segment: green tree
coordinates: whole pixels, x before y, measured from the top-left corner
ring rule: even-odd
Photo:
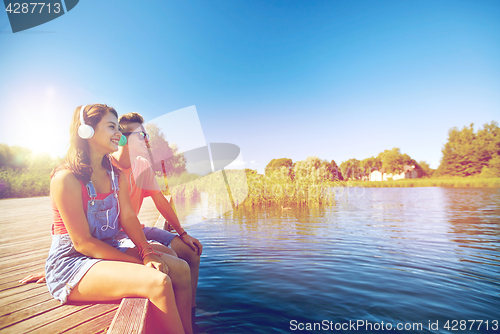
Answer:
[[[338,171],[338,167],[334,161],[330,162],[326,160],[322,160],[315,156],[313,156],[301,161],[294,163],[292,169],[292,176],[294,180],[298,181],[302,181],[315,184],[316,183],[320,183],[324,181],[332,181],[339,180]]]
[[[257,170],[249,169],[250,168],[245,168],[245,172],[247,177],[252,176],[252,177],[256,177],[258,174]]]
[[[0,144],[0,198],[17,197],[43,196],[49,194],[50,180],[50,171],[60,162],[60,158],[52,159],[48,153],[33,155],[29,149],[16,146],[10,147],[4,144]]]
[[[426,176],[431,177],[435,171],[434,169],[431,169],[429,164],[425,161],[419,161],[418,164],[419,165],[422,172],[422,174],[418,176],[421,176],[419,177]]]
[[[496,156],[489,160],[488,166],[483,167],[480,175],[483,177],[500,177],[500,156],[496,154]]]
[[[29,167],[30,161],[32,154],[31,150],[23,147],[18,146],[14,146],[10,147],[4,144],[0,144],[0,168],[4,167],[7,168],[11,168],[17,171],[25,169]]]
[[[278,159],[272,159],[268,164],[265,169],[265,173],[267,174],[280,169],[283,167],[290,169],[292,168],[293,164],[292,159],[284,158],[280,158]]]
[[[149,142],[153,157],[155,163],[153,169],[158,172],[162,172],[161,160],[164,161],[167,176],[178,175],[186,171],[186,162],[182,153],[178,153],[178,148],[174,145],[169,144],[159,126],[153,123],[148,123],[145,127],[146,132],[150,135]]]
[[[9,167],[11,158],[11,155],[9,146],[5,144],[0,144],[0,168],[5,167],[3,168]]]
[[[438,175],[463,176],[477,175],[483,171],[483,168],[489,168],[491,160],[500,155],[500,130],[496,121],[485,124],[483,128],[474,133],[473,124],[460,130],[455,127],[449,130],[447,142],[442,150],[443,154],[440,165],[436,173]],[[495,164],[493,162],[493,169]]]
[[[403,169],[404,165],[408,163],[410,159],[406,154],[402,154],[399,148],[394,147],[394,148],[390,150],[386,150],[380,153],[377,158],[381,161],[382,168],[384,168],[386,173],[391,173],[395,174],[395,173],[399,174]]]
[[[345,180],[344,179],[341,170],[338,166],[334,160],[330,160],[332,161],[329,163],[325,161],[325,165],[329,172],[332,176],[331,177],[332,180],[341,181]]]
[[[372,157],[364,159],[360,162],[360,166],[361,168],[359,170],[363,177],[364,176],[369,177],[369,176],[373,171],[378,170],[382,167],[382,163],[378,157]]]
[[[343,179],[346,180],[350,180],[348,179],[355,180],[360,179],[364,174],[363,170],[361,166],[361,161],[356,159],[350,159],[341,163],[340,168],[342,172]]]

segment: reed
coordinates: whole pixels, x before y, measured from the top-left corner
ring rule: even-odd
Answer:
[[[275,173],[270,175],[251,174],[247,175],[248,189],[248,196],[243,204],[246,206],[255,206],[276,205],[285,207],[291,205],[307,206],[314,205],[333,205],[336,195],[335,187],[339,186],[337,182],[326,180],[320,181],[313,178],[298,178],[294,180],[290,179],[287,175],[280,173]]]
[[[169,185],[176,184],[170,187],[173,198],[177,200],[187,200],[206,194],[210,203],[216,206],[231,207],[233,203],[229,202],[229,192],[235,205],[253,206],[276,205],[286,207],[292,205],[332,205],[338,192],[339,183],[326,180],[322,181],[314,178],[299,178],[292,180],[288,175],[281,173],[274,173],[270,175],[262,175],[254,173],[245,173],[240,170],[225,170],[230,187],[227,187],[221,173],[215,173],[183,183],[176,180],[189,180],[185,176],[178,179],[169,179]]]
[[[255,173],[246,173],[246,177],[241,178],[242,171],[226,171],[227,177],[230,181],[232,194],[236,206],[242,205],[243,207],[268,206],[284,207],[293,206],[330,206],[343,197],[352,194],[353,189],[359,189],[371,187],[430,187],[485,188],[500,188],[500,178],[457,177],[410,179],[375,182],[365,181],[334,181],[311,177],[298,177],[291,179],[285,172],[270,173],[263,175]],[[175,187],[171,188],[173,197],[177,200],[189,200],[200,197],[202,193],[206,194],[210,204],[222,209],[230,210],[233,203],[229,203],[228,190],[221,175],[217,173],[213,173],[207,176],[196,179],[192,177],[183,176],[179,178],[177,182],[172,179],[172,183],[178,183]],[[185,183],[180,182],[179,180],[191,180]],[[245,182],[248,187],[243,187]]]

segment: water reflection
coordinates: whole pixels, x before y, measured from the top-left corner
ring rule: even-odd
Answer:
[[[361,319],[376,322],[421,322],[427,326],[428,321],[438,321],[442,324],[451,319],[474,319],[489,320],[498,319],[500,275],[500,189],[393,188],[373,188],[364,190],[363,196],[340,196],[333,207],[293,207],[289,210],[283,210],[279,207],[240,209],[189,227],[189,232],[205,244],[202,262],[199,291],[199,304],[205,308],[220,311],[219,316],[203,320],[201,324],[205,333],[288,333],[290,319],[306,322],[329,320],[338,322]],[[192,206],[185,220],[194,221],[199,214],[199,204]],[[441,326],[439,331],[422,331],[448,333]]]

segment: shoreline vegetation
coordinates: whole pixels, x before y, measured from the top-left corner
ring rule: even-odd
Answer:
[[[274,176],[268,176],[247,170],[246,172],[248,191],[248,199],[242,204],[249,205],[269,204],[273,203],[283,205],[297,204],[302,205],[331,203],[336,195],[342,192],[338,189],[332,192],[330,188],[364,187],[369,188],[417,187],[443,187],[466,188],[500,188],[500,177],[460,176],[448,177],[437,177],[380,181],[363,181],[359,180],[337,181],[326,180],[313,182],[304,180],[298,181],[281,179]],[[27,171],[22,173],[17,172],[11,169],[0,169],[0,198],[20,198],[42,196],[48,196],[50,184],[50,171],[44,170]],[[220,191],[225,190],[202,178],[187,174],[169,178],[170,189],[174,191],[172,195],[176,200],[189,199],[199,196],[204,191],[216,195]],[[164,182],[162,177],[158,177],[158,183]],[[230,175],[232,171],[225,171]]]
[[[432,187],[465,188],[500,188],[500,177],[489,178],[473,176],[469,176],[465,177],[447,177],[425,178],[395,180],[381,181],[341,181],[340,184],[344,186],[373,188],[374,187],[380,188],[403,187]]]
[[[359,188],[427,187],[466,188],[500,188],[500,177],[492,178],[487,178],[475,176],[463,177],[450,177],[428,178],[381,181],[358,181],[316,180],[312,178],[305,178],[292,180],[281,173],[259,174],[255,171],[246,169],[245,174],[246,180],[242,179],[242,170],[225,170],[232,185],[246,181],[248,196],[239,204],[236,199],[236,206],[250,207],[271,205],[281,207],[284,211],[290,206],[308,206],[323,205],[327,206],[334,205],[335,201],[352,193],[349,189]],[[227,190],[223,182],[215,177],[206,177],[196,179],[184,177],[183,181],[175,177],[171,179],[170,184],[178,184],[170,189],[173,197],[176,201],[189,200],[201,197],[202,193],[208,194],[211,203],[217,207],[225,206],[230,208],[227,198]],[[233,198],[245,198],[234,193],[235,189],[233,186]]]
[[[339,167],[334,160],[322,160],[315,156],[295,162],[287,158],[272,159],[266,167],[264,174],[258,174],[256,170],[226,170],[223,177],[215,172],[204,177],[187,173],[185,157],[182,153],[176,154],[176,149],[170,147],[163,134],[157,126],[148,127],[152,149],[161,152],[171,152],[174,158],[167,160],[168,182],[175,200],[192,199],[205,192],[213,197],[227,198],[228,191],[225,186],[228,177],[239,193],[232,194],[237,201],[230,206],[239,205],[238,200],[247,197],[241,193],[241,189],[248,189],[248,199],[244,201],[246,205],[258,205],[272,203],[283,205],[294,204],[303,205],[332,203],[336,195],[341,193],[342,188],[357,187],[453,187],[480,188],[500,188],[500,129],[497,122],[493,121],[474,131],[473,124],[460,130],[455,127],[449,130],[448,139],[442,150],[443,155],[440,165],[437,169],[431,169],[426,161],[416,161],[396,147],[364,160],[350,159],[341,163]],[[49,195],[50,172],[62,159],[58,158],[54,159],[47,154],[35,155],[27,148],[0,144],[0,198],[18,198]],[[384,176],[388,181],[367,181],[376,179],[375,174]],[[159,184],[163,183],[161,170],[156,170]]]

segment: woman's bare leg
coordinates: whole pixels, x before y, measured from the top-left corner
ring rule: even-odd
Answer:
[[[188,334],[192,334],[191,309],[192,295],[190,269],[187,262],[174,256],[162,253],[161,257],[169,269],[167,274],[171,280],[178,312],[180,316],[185,332]],[[137,257],[139,256],[136,248],[127,250],[127,254]],[[168,248],[162,245],[152,244],[154,249],[161,252],[163,248]]]
[[[161,324],[165,333],[172,333],[176,334],[185,333],[177,308],[175,297],[170,278],[161,272],[143,265],[131,263],[115,261],[100,261],[91,267],[81,280],[73,289],[68,298],[71,301],[105,301],[114,300],[126,297],[140,297],[147,298],[154,304],[155,317]]]
[[[192,302],[191,306],[196,308],[196,294],[198,282],[200,261],[200,256],[197,252],[192,250],[186,243],[184,243],[180,237],[175,237],[172,241],[170,245],[178,257],[186,261],[190,267],[191,281],[192,298]]]
[[[161,255],[162,260],[166,263],[169,268],[169,272],[168,275],[171,279],[178,311],[186,332],[188,334],[192,334],[191,305],[191,298],[192,294],[191,287],[191,278],[189,265],[183,260],[173,256],[165,254]]]
[[[153,248],[155,251],[159,251],[166,254],[171,255],[175,257],[178,257],[176,252],[172,249],[168,247],[161,244],[155,243],[150,243]]]

